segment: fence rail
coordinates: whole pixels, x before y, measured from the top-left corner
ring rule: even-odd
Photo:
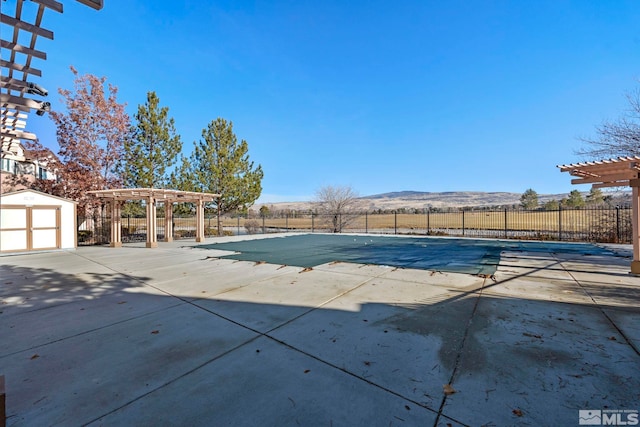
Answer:
[[[261,217],[227,216],[223,218],[224,233],[228,235],[285,232],[350,232],[382,234],[429,235],[568,241],[583,241],[607,243],[632,243],[631,208],[623,207],[609,208],[561,209],[555,211],[506,209],[502,210],[458,210],[417,213],[373,213],[367,212],[337,215],[327,215],[308,212],[286,213]],[[78,241],[80,245],[103,244],[109,242],[111,222],[109,217],[94,216],[90,217],[78,217]],[[123,242],[146,241],[146,218],[123,217],[121,221]],[[174,239],[195,238],[196,217],[174,218]],[[216,218],[205,218],[205,236],[217,235]],[[164,238],[164,219],[160,217],[157,221],[158,241]]]

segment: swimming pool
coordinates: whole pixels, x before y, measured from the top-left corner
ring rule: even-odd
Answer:
[[[430,237],[385,236],[330,234],[303,234],[292,236],[262,238],[233,242],[206,244],[198,248],[216,249],[235,252],[223,258],[304,267],[314,267],[321,264],[336,261],[370,264],[407,268],[475,274],[491,274],[495,273],[502,251],[571,253],[583,255],[605,254],[612,255],[609,250],[587,243],[573,243]]]

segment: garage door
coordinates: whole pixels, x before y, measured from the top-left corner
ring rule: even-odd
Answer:
[[[61,221],[61,206],[35,206],[3,205],[0,210],[0,252],[10,252],[51,249],[56,249],[61,247],[60,225]]]

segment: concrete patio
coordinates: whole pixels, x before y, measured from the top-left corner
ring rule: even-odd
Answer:
[[[615,247],[622,255],[614,256],[551,253],[503,252],[494,277],[347,263],[326,263],[307,271],[296,267],[218,258],[222,251],[201,249],[193,242],[171,242],[146,250],[144,243],[117,248],[84,247],[77,250],[0,257],[0,374],[6,377],[7,426],[67,425],[340,426],[434,426],[579,425],[579,410],[640,410],[640,279],[629,275],[630,254],[627,247]]]

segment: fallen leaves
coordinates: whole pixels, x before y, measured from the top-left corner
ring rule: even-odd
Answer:
[[[304,268],[304,269],[299,272],[301,273],[308,272],[313,270],[313,268],[309,267],[308,267]]]
[[[34,360],[40,357],[38,354],[33,354],[35,355],[31,356],[30,360]]]
[[[522,335],[528,337],[540,339],[542,339],[542,335],[537,334],[533,334],[525,332],[524,331]]]
[[[457,392],[451,385],[452,384],[447,384],[443,385],[443,390],[445,395],[451,395]]]
[[[152,333],[150,334],[159,334],[159,330],[154,330],[150,332]]]
[[[513,409],[512,412],[513,414],[519,417],[522,417],[524,415],[523,411],[517,408],[515,409]]]

